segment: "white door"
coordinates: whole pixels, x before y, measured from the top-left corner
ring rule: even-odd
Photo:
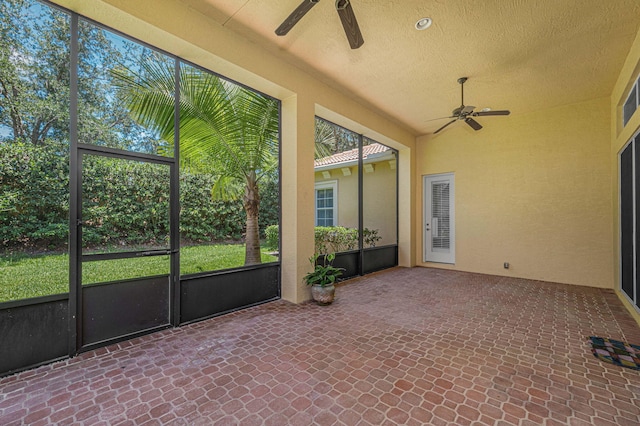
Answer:
[[[444,174],[425,176],[423,181],[424,203],[424,262],[455,263],[455,231],[454,174]]]

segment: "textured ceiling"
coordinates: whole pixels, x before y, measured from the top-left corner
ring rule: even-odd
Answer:
[[[332,0],[322,0],[284,37],[275,36],[274,30],[303,0],[180,0],[185,4],[336,88],[350,92],[359,102],[376,108],[418,135],[431,133],[447,121],[430,120],[448,115],[461,103],[457,77],[468,76],[469,80],[465,86],[465,103],[479,108],[510,109],[515,114],[609,96],[640,25],[640,0],[350,0],[366,43],[358,50],[350,49]],[[415,31],[414,24],[421,17],[432,17],[433,25],[425,31]],[[506,118],[500,117],[481,117],[477,119],[485,126]]]

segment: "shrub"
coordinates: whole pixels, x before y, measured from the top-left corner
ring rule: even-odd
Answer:
[[[348,228],[339,226],[335,227],[325,227],[317,226],[314,231],[315,235],[315,252],[322,254],[347,251],[357,249],[358,245],[358,230],[355,228]],[[279,241],[279,229],[278,225],[270,225],[265,229],[267,247],[271,249],[277,249]],[[363,230],[363,241],[364,247],[375,247],[375,245],[381,238],[378,234],[379,230],[371,230],[365,227]]]
[[[278,223],[280,216],[279,184],[277,176],[271,176],[266,180],[261,180],[259,185],[260,197],[259,225],[261,238],[266,238],[266,228],[271,224]]]
[[[0,147],[0,215],[0,247],[21,247],[29,249],[58,248],[67,244],[68,234],[69,197],[68,190],[69,160],[67,151],[51,144],[37,146],[18,143],[9,143],[1,142]]]
[[[50,141],[40,146],[9,141],[1,141],[0,147],[0,250],[62,250],[68,243],[69,211],[69,155],[67,146]],[[83,227],[83,242],[85,246],[110,246],[123,244],[165,244],[169,234],[168,212],[169,204],[169,169],[145,162],[120,161],[98,156],[85,156],[83,162],[83,220],[88,225]],[[203,242],[241,240],[244,231],[245,215],[241,201],[221,201],[210,198],[215,176],[204,174],[195,174],[180,170],[180,230],[182,238],[190,242]],[[260,224],[263,238],[265,224],[277,222],[279,217],[278,181],[271,179],[261,183]]]
[[[151,163],[131,161],[94,156],[85,156],[83,162],[82,197],[83,201],[82,210],[84,245],[104,246],[149,244],[158,245],[167,245],[169,235],[169,168]]]
[[[377,242],[383,237],[378,236],[379,231],[377,229],[371,230],[367,228],[363,228],[363,242],[364,246],[369,247],[375,247]]]
[[[183,171],[180,174],[180,199],[181,203],[180,228],[182,238],[191,242],[201,242],[231,240],[239,240],[242,236],[246,217],[240,201],[224,201],[211,199],[211,189],[215,180],[214,176],[206,174],[195,174]]]
[[[266,240],[265,243],[267,249],[274,250],[279,250],[279,225],[268,225],[265,230],[265,236]]]
[[[315,227],[315,253],[327,253],[347,251],[357,249],[358,245],[358,230],[354,228],[348,228],[339,226],[333,227]]]

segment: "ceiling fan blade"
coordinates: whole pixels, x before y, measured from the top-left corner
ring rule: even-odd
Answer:
[[[438,120],[447,119],[456,118],[456,116],[445,116],[447,117],[442,117],[426,120],[425,121],[425,122],[429,122]]]
[[[468,114],[472,113],[475,108],[475,106],[466,106],[462,109],[461,114]]]
[[[352,49],[358,49],[364,42],[363,38],[352,7],[350,1],[351,0],[336,0],[335,6],[340,18],[350,45]]]
[[[469,117],[465,119],[465,121],[466,123],[475,130],[477,131],[483,128],[478,122],[473,119]]]
[[[279,36],[283,36],[287,34],[306,14],[309,10],[319,2],[319,0],[304,0],[285,20],[274,32]]]
[[[505,115],[509,115],[511,111],[507,110],[498,110],[494,111],[481,111],[470,114],[473,116],[492,116]]]
[[[454,119],[443,126],[434,132],[435,135],[444,129],[448,126],[454,123],[458,119]]]

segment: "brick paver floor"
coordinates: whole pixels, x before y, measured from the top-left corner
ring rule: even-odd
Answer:
[[[347,282],[337,289],[337,302],[324,308],[311,303],[299,305],[278,301],[176,329],[171,329],[95,351],[71,359],[0,379],[0,425],[86,424],[91,425],[163,424],[182,425],[426,425],[502,424],[507,425],[640,425],[640,372],[603,363],[591,355],[587,337],[593,335],[640,343],[640,329],[612,291],[424,268],[397,268]]]

